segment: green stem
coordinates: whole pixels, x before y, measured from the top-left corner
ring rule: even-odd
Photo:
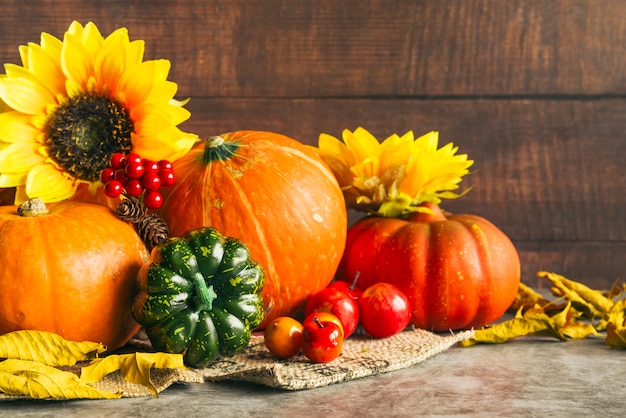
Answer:
[[[223,161],[229,159],[233,155],[234,155],[240,146],[237,142],[227,142],[220,136],[215,136],[210,138],[206,141],[203,156],[203,160],[205,164],[209,164],[214,161]]]
[[[196,290],[196,293],[194,297],[194,302],[198,310],[205,310],[209,311],[213,309],[212,306],[213,301],[218,297],[214,290],[212,285],[208,287],[202,274],[198,272],[194,276],[194,282]]]

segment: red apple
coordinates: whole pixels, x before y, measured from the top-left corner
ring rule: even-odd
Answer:
[[[335,280],[328,285],[328,287],[333,287],[339,289],[348,293],[358,302],[359,297],[363,294],[363,290],[353,284],[343,281],[339,280]]]
[[[365,331],[371,336],[375,338],[384,338],[397,334],[406,328],[410,322],[412,315],[412,311],[408,297],[397,287],[391,284],[381,282],[373,285],[367,288],[359,300],[359,304],[361,323]]]
[[[357,328],[359,321],[359,309],[358,304],[354,298],[347,292],[335,287],[327,287],[312,295],[308,300],[305,309],[305,317],[315,312],[329,312],[336,316],[341,322],[344,332],[344,338],[349,337]]]
[[[332,314],[326,313],[325,318],[320,320],[322,314],[314,313],[306,317],[303,323],[303,347],[302,345],[304,355],[313,362],[322,363],[327,363],[332,361],[338,357],[341,353],[343,348],[343,333],[337,318],[332,318]]]

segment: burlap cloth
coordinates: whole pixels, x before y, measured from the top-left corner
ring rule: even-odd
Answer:
[[[301,355],[288,360],[279,360],[270,353],[265,346],[261,335],[254,335],[247,349],[237,355],[219,360],[208,368],[183,370],[173,369],[153,369],[152,374],[152,381],[159,392],[176,383],[232,380],[249,382],[287,390],[295,390],[310,389],[398,370],[415,365],[465,339],[469,338],[474,332],[468,331],[442,336],[418,329],[405,331],[385,339],[373,339],[355,334],[345,341],[343,352],[339,358],[330,363],[324,364],[313,363]],[[122,388],[125,397],[151,396],[150,392],[143,386],[134,385],[124,381],[120,374],[115,372],[96,385],[99,389],[110,390]],[[131,344],[141,344],[141,340],[133,340]]]
[[[262,335],[253,335],[249,345],[245,350],[234,356],[220,359],[207,368],[199,369],[152,369],[150,378],[159,393],[175,383],[202,383],[208,381],[243,381],[286,390],[294,390],[310,389],[398,370],[415,365],[434,355],[446,350],[458,342],[471,337],[474,332],[468,331],[439,335],[418,329],[404,331],[386,339],[373,339],[363,335],[354,335],[344,341],[344,348],[340,357],[332,362],[325,364],[313,363],[301,355],[288,360],[277,359],[265,347]],[[123,397],[141,397],[154,395],[144,386],[126,382],[119,372],[114,372],[93,386],[111,392],[123,391]],[[151,351],[151,345],[143,333],[140,333],[125,346],[124,351]],[[0,401],[19,398],[0,394]]]

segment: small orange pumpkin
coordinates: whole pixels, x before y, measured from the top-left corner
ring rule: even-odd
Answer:
[[[267,312],[261,328],[278,316],[293,316],[303,310],[308,296],[322,289],[332,280],[344,249],[347,230],[347,214],[343,195],[334,176],[318,155],[316,149],[277,133],[254,131],[237,131],[197,143],[192,150],[173,163],[176,182],[174,186],[163,189],[164,203],[159,213],[169,226],[170,234],[176,236],[195,228],[206,226],[215,228],[223,234],[244,241],[252,256],[266,271],[266,282],[262,293]]]
[[[18,214],[18,206],[0,206],[0,319],[0,334],[18,330],[37,330],[57,333],[68,340],[100,342],[112,349],[122,346],[139,330],[139,325],[133,319],[131,309],[136,292],[136,280],[139,269],[148,259],[147,249],[132,226],[118,219],[110,209],[100,205],[74,201],[48,204],[48,214],[26,210],[24,214]]]

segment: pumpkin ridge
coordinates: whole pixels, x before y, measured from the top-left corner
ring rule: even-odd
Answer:
[[[468,271],[465,263],[460,261],[465,259],[466,255],[465,250],[462,254],[458,254],[454,258],[460,265],[450,265],[450,261],[441,263],[445,272],[442,276],[450,279],[442,281],[445,285],[445,298],[440,299],[447,302],[441,304],[441,312],[448,312],[450,316],[457,318],[458,326],[454,326],[455,329],[466,326],[477,320],[482,320],[483,314],[480,309],[484,301],[484,287],[470,286],[459,286],[455,283],[463,282],[467,283],[471,281],[477,284],[484,284],[484,281],[477,280],[478,277],[485,277],[486,273],[491,280],[491,273],[486,271],[481,259],[478,264],[472,264],[473,269],[480,270],[477,274],[473,274],[469,277],[465,275]],[[473,239],[477,239],[470,222],[460,217],[449,216],[443,221],[437,221],[440,226],[448,228],[445,232],[438,229],[436,231],[444,236],[452,235],[456,237],[461,233],[467,232]],[[436,240],[430,248],[430,252],[449,247]],[[455,298],[463,296],[463,303],[455,305]],[[484,247],[486,243],[483,239],[476,245]],[[473,244],[469,250],[480,253]],[[453,322],[446,317],[443,322]],[[465,242],[465,239],[458,239],[459,242]],[[463,289],[460,296],[459,289]],[[435,316],[442,316],[438,312]],[[436,229],[432,225],[431,230]],[[442,327],[438,323],[436,327]]]
[[[308,163],[317,167],[320,171],[324,173],[327,178],[338,185],[338,183],[335,177],[330,170],[327,164],[326,164],[321,160],[319,161],[313,158],[306,153],[302,151],[297,149],[279,145],[273,145],[273,148],[277,148],[284,152],[301,158]],[[313,152],[317,152],[311,147],[305,149],[309,149]]]
[[[218,195],[225,195],[236,196],[243,207],[246,213],[245,219],[249,219],[254,226],[255,234],[250,234],[249,231],[241,231],[241,234],[231,234],[236,238],[244,241],[247,246],[254,250],[254,259],[262,265],[266,272],[266,284],[280,292],[281,289],[279,277],[274,260],[267,253],[266,249],[269,248],[269,243],[264,230],[256,214],[253,206],[239,183],[239,177],[230,175],[232,173],[228,168],[232,166],[228,161],[215,161],[207,165],[205,172],[206,184],[210,184],[210,179],[214,173],[214,163],[220,163],[219,169],[226,175],[221,176],[221,179],[228,182],[228,185],[224,184],[220,186],[225,190],[229,190],[228,195],[219,191]],[[203,207],[203,225],[212,225],[210,217],[211,208],[207,208],[203,206],[213,199],[201,199],[201,204]],[[248,237],[255,236],[258,243],[258,247],[245,236],[247,234]],[[245,160],[245,156],[236,155]],[[273,305],[276,301],[268,301]]]

